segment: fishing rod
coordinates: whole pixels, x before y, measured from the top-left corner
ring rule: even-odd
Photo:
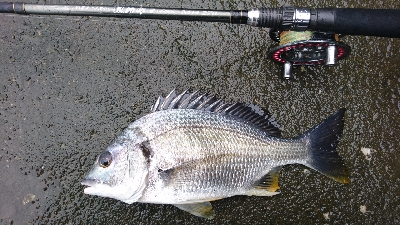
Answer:
[[[284,64],[283,78],[288,79],[292,78],[292,66],[307,65],[335,65],[337,61],[344,58],[350,54],[350,47],[339,40],[339,35],[359,35],[400,38],[400,10],[392,9],[332,8],[320,8],[314,9],[303,7],[259,8],[247,10],[212,10],[165,8],[131,7],[70,5],[51,5],[7,2],[0,2],[0,13],[54,15],[90,16],[172,20],[215,22],[238,24],[245,24],[256,27],[270,28],[270,37],[280,45],[270,51],[269,56],[273,61]]]

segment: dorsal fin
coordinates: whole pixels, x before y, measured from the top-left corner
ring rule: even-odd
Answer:
[[[252,104],[247,105],[242,103],[225,103],[214,96],[209,98],[207,95],[201,95],[198,90],[190,94],[187,90],[178,95],[177,95],[173,89],[164,99],[161,95],[155,104],[152,108],[152,112],[160,111],[170,109],[190,109],[207,111],[224,115],[230,115],[244,120],[262,129],[270,135],[277,137],[281,137],[281,132],[278,124],[272,116],[257,106]]]

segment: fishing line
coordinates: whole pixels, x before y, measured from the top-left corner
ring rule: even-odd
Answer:
[[[299,41],[307,41],[311,39],[313,35],[313,32],[311,31],[300,32],[288,31],[283,31],[280,35],[279,45],[284,45],[289,43],[293,43]]]

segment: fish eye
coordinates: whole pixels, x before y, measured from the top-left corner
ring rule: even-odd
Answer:
[[[112,156],[110,152],[106,151],[107,152],[104,152],[99,156],[98,161],[99,165],[104,168],[108,167],[108,165],[109,167],[112,161]]]

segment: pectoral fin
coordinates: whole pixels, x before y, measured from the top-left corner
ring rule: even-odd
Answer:
[[[173,205],[180,209],[190,213],[197,216],[206,218],[211,219],[215,216],[215,213],[210,202],[202,202],[198,203],[180,204],[177,204]]]

